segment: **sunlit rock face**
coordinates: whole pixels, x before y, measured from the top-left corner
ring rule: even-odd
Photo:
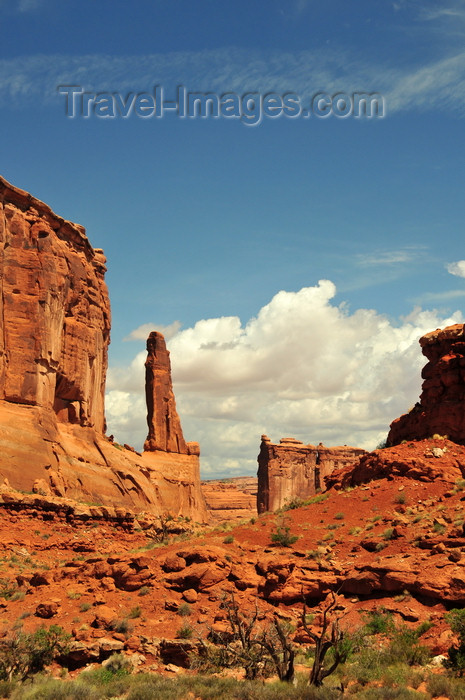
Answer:
[[[104,430],[104,393],[110,326],[110,308],[107,290],[104,280],[105,258],[101,250],[92,248],[82,227],[54,215],[50,208],[24,192],[10,186],[0,179],[0,255],[2,294],[0,298],[0,315],[3,331],[0,335],[0,398],[16,403],[43,407],[54,411],[58,421],[93,427],[101,434]]]
[[[198,444],[185,443],[175,409],[173,421],[166,423],[168,433],[156,455],[150,453],[139,454],[129,447],[116,445],[105,436],[104,395],[110,327],[110,305],[104,277],[106,269],[103,251],[92,247],[83,228],[56,215],[47,205],[0,178],[0,481],[7,479],[13,487],[30,492],[37,483],[54,495],[100,504],[129,506],[135,510],[186,516],[204,521],[208,515],[200,486]],[[151,387],[152,401],[148,409],[150,413],[159,400]],[[173,438],[177,447],[177,455],[170,455]],[[167,395],[161,386],[161,404]],[[171,388],[169,371],[167,381]]]
[[[329,476],[334,470],[356,463],[361,455],[365,454],[365,450],[347,446],[327,447],[321,444],[317,446],[310,444],[306,445],[294,438],[282,438],[279,444],[273,444],[267,436],[263,434],[258,459],[258,478],[257,507],[258,513],[277,510],[296,499],[303,500],[314,496],[318,490],[325,491],[325,477]]]
[[[452,441],[465,444],[465,326],[461,323],[441,329],[436,330],[425,335],[419,340],[423,353],[428,361],[422,371],[423,384],[420,401],[408,412],[391,423],[387,444],[394,445],[404,440],[424,439],[436,434],[449,437]]]

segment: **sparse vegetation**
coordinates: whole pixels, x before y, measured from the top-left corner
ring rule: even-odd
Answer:
[[[448,651],[448,659],[445,663],[446,667],[452,670],[457,676],[462,677],[465,672],[465,609],[453,609],[446,614],[445,618],[452,630],[458,636],[458,644],[451,646]]]
[[[52,625],[48,629],[41,628],[32,633],[25,633],[21,631],[8,635],[0,640],[0,680],[11,682],[15,677],[22,681],[34,674],[39,672],[57,656],[64,653],[68,650],[70,637],[62,628],[56,625]]]
[[[187,602],[184,602],[179,605],[177,612],[179,616],[183,617],[190,616],[192,612],[191,607]]]
[[[298,539],[298,535],[292,535],[290,532],[290,527],[285,521],[282,517],[280,524],[276,526],[276,531],[271,533],[271,542],[280,546],[284,547],[288,547],[295,543]]]
[[[142,608],[138,605],[132,608],[127,616],[131,619],[135,619],[140,617],[142,613]]]
[[[185,622],[177,631],[176,636],[181,639],[190,639],[192,638],[194,633],[194,629],[189,623]]]

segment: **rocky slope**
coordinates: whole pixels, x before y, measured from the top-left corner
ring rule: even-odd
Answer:
[[[167,663],[188,664],[187,655],[181,651],[196,643],[178,639],[179,630],[186,621],[204,638],[211,629],[225,629],[225,612],[221,605],[222,598],[233,591],[242,611],[253,611],[256,603],[265,617],[275,612],[296,624],[295,638],[306,641],[299,624],[303,594],[318,629],[319,613],[330,591],[335,591],[341,624],[349,630],[360,623],[363,611],[383,607],[409,626],[430,618],[434,627],[421,639],[437,653],[445,652],[451,637],[443,617],[447,606],[465,606],[465,582],[464,481],[456,481],[457,474],[465,473],[465,448],[440,441],[420,441],[412,447],[405,445],[377,452],[377,463],[393,464],[413,459],[417,465],[427,461],[435,465],[435,471],[422,476],[413,470],[373,471],[374,481],[344,488],[334,488],[315,497],[309,505],[280,514],[266,514],[247,524],[198,530],[194,533],[173,535],[168,544],[159,544],[149,521],[105,518],[96,510],[84,517],[58,509],[40,509],[38,499],[21,508],[3,489],[0,504],[0,534],[3,545],[2,601],[0,634],[19,622],[27,629],[33,629],[43,620],[63,625],[74,637],[72,660],[76,667],[106,657],[114,650],[143,653],[143,663],[161,671]],[[287,527],[298,539],[290,547],[272,544],[272,534]],[[435,448],[447,450],[437,457],[427,456]],[[186,521],[177,520],[178,532],[186,528]]]
[[[0,178],[0,481],[6,478],[11,485],[24,491],[39,488],[60,497],[108,505],[118,504],[137,511],[146,510],[156,513],[169,512],[205,520],[207,514],[200,488],[198,448],[174,453],[163,452],[163,448],[141,455],[113,443],[105,437],[104,393],[110,326],[110,306],[104,278],[105,259],[102,251],[91,246],[83,228],[54,214],[47,205]],[[161,367],[159,373],[166,385],[170,385],[169,367]]]

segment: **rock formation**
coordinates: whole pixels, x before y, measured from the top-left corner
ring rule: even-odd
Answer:
[[[148,436],[143,448],[148,451],[154,451],[158,450],[183,454],[190,454],[183,436],[180,420],[176,410],[175,398],[172,386],[170,358],[163,335],[158,332],[151,332],[147,341],[147,348],[148,356],[145,364],[146,370],[146,383],[147,419],[149,430]]]
[[[388,445],[394,445],[406,440],[423,439],[437,434],[448,437],[455,442],[465,444],[465,326],[461,323],[425,334],[419,341],[423,352],[428,361],[422,372],[423,384],[420,400],[410,412],[392,422],[387,441]]]
[[[83,228],[54,214],[50,207],[0,178],[0,480],[7,478],[12,487],[31,492],[35,483],[43,483],[54,495],[77,500],[149,511],[155,513],[170,512],[204,520],[207,514],[200,488],[198,446],[184,447],[182,454],[159,451],[140,454],[112,443],[105,437],[104,394],[110,326],[110,308],[105,280],[105,258],[101,250],[92,248]]]
[[[202,489],[211,518],[215,521],[235,521],[247,519],[249,520],[257,515],[257,477],[236,477],[222,480],[207,480],[201,482]]]
[[[263,434],[258,459],[258,478],[257,507],[258,513],[277,510],[297,498],[303,500],[309,498],[315,494],[318,489],[325,490],[324,478],[334,470],[356,462],[361,455],[365,454],[365,450],[348,446],[326,447],[320,443],[317,447],[311,444],[305,445],[300,441],[293,438],[284,438],[280,440],[280,444],[272,444],[267,436]]]
[[[2,180],[0,184],[0,255],[2,294],[0,298],[0,315],[3,331],[0,335],[0,398],[13,403],[41,407],[54,413],[58,421],[92,427],[102,434],[104,430],[104,392],[110,325],[110,311],[107,289],[104,281],[105,259],[102,251],[91,247],[83,228],[55,216],[47,206]]]

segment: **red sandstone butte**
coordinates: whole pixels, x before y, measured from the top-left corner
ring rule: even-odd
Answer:
[[[423,384],[420,400],[410,412],[393,421],[387,440],[388,445],[398,444],[403,440],[425,439],[436,434],[449,437],[453,442],[465,444],[465,324],[457,324],[443,329],[438,329],[423,336],[419,341],[423,352],[428,361],[422,371]]]
[[[200,485],[198,450],[174,456],[167,452],[137,454],[110,442],[105,436],[104,395],[110,327],[110,306],[104,275],[106,270],[103,252],[92,247],[83,228],[58,216],[44,203],[0,178],[0,481],[7,479],[13,488],[32,492],[35,483],[57,496],[112,506],[119,505],[156,514],[169,512],[205,521],[207,513]]]
[[[257,509],[259,514],[269,511],[275,511],[295,499],[304,500],[313,496],[318,489],[326,490],[324,479],[335,470],[357,462],[360,456],[366,453],[364,449],[344,446],[332,447],[326,447],[320,443],[317,447],[310,444],[306,445],[294,438],[282,438],[279,444],[272,444],[267,436],[263,434],[258,459],[258,476]]]

